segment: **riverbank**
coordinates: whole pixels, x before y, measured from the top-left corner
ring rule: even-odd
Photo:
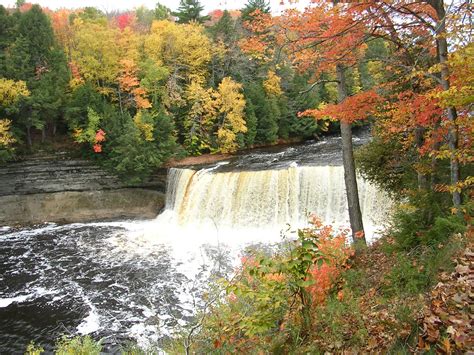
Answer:
[[[172,159],[165,164],[165,167],[179,167],[192,166],[207,165],[220,162],[226,160],[233,159],[243,155],[252,153],[253,151],[270,150],[268,151],[281,149],[293,145],[303,144],[305,141],[300,138],[293,138],[295,139],[278,140],[275,144],[267,145],[255,145],[250,148],[240,150],[233,154],[204,154],[197,156],[189,156],[179,159]]]
[[[72,158],[65,153],[50,155],[42,155],[31,157],[0,167],[0,225],[28,225],[47,222],[64,223],[86,222],[91,221],[125,219],[143,219],[156,217],[164,206],[166,183],[166,170],[162,169],[158,171],[149,179],[141,184],[129,185],[122,182],[114,175],[92,163],[78,158]]]

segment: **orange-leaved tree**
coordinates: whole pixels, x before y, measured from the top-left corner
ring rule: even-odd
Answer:
[[[389,118],[386,132],[403,130],[402,125],[406,125],[405,131],[416,145],[421,156],[426,155],[432,157],[432,164],[428,169],[418,166],[419,186],[426,189],[425,172],[431,173],[431,188],[435,188],[438,183],[436,176],[437,171],[436,160],[448,158],[450,162],[450,189],[454,208],[459,209],[461,202],[461,190],[466,187],[466,181],[462,181],[460,173],[460,165],[468,163],[466,156],[472,147],[472,125],[468,120],[469,101],[444,99],[455,96],[463,96],[473,88],[468,79],[472,74],[472,66],[464,53],[468,53],[472,37],[472,25],[469,20],[472,9],[467,2],[457,2],[447,6],[443,0],[408,1],[404,0],[367,0],[351,4],[351,11],[356,12],[370,30],[371,37],[381,37],[393,45],[392,58],[385,59],[386,68],[396,73],[392,87],[403,88],[394,99],[388,110]],[[464,57],[462,67],[456,61]],[[464,77],[459,80],[459,73]],[[450,57],[449,50],[453,52]]]
[[[271,17],[271,15],[258,12],[254,14],[252,24],[248,24],[255,35],[242,44],[242,48],[256,57],[265,59],[270,55],[280,58],[286,55],[297,69],[304,71],[308,70],[313,73],[311,88],[324,83],[332,82],[337,84],[338,92],[338,102],[319,109],[306,111],[301,115],[311,115],[317,118],[329,118],[340,122],[342,141],[344,174],[352,236],[357,249],[366,245],[361,210],[359,201],[352,142],[352,123],[357,120],[365,119],[369,115],[374,112],[381,99],[375,91],[357,93],[357,97],[349,97],[346,82],[347,68],[355,65],[364,53],[367,28],[364,22],[357,17],[358,13],[353,11],[348,5],[321,1],[315,2],[303,12],[290,10],[280,17]],[[323,79],[323,74],[329,74],[330,79]]]

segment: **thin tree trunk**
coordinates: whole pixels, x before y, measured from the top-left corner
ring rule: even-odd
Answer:
[[[27,134],[27,142],[29,147],[33,146],[32,145],[31,131],[31,127],[30,126],[26,126]]]
[[[46,126],[45,124],[42,128],[42,134],[41,143],[44,143],[46,139]]]
[[[437,28],[438,59],[441,66],[441,85],[444,90],[449,90],[450,86],[449,75],[449,70],[447,65],[448,57],[448,46],[446,38],[446,29],[445,18],[446,14],[443,0],[434,0],[429,2],[436,11],[438,19]],[[456,152],[458,148],[458,132],[456,120],[457,118],[457,112],[455,107],[448,107],[447,112],[447,116],[449,121],[448,142],[448,148],[451,154],[450,161],[450,181],[452,186],[457,185],[460,179],[460,170],[458,158],[456,156]],[[458,191],[453,191],[452,196],[453,204],[455,208],[459,208],[461,204],[461,193]]]
[[[421,148],[424,142],[424,134],[425,130],[422,126],[417,126],[415,129],[415,143],[417,148]],[[421,172],[417,172],[418,185],[418,189],[421,190],[426,190],[427,188],[427,175]]]
[[[353,152],[352,137],[352,128],[351,123],[340,121],[343,156],[344,176],[349,213],[353,241],[356,249],[361,249],[367,245],[364,230],[362,216],[359,200],[358,190]],[[345,69],[343,65],[339,64],[337,66],[338,90],[338,99],[341,103],[347,96],[345,77]]]

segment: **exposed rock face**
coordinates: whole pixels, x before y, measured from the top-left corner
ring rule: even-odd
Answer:
[[[65,223],[95,221],[107,219],[138,219],[153,218],[157,215],[164,204],[164,196],[161,192],[143,189],[127,189],[87,191],[82,192],[70,191],[24,195],[0,196],[0,221],[0,225],[33,224],[47,222],[54,222]]]
[[[126,218],[154,218],[164,206],[164,196],[166,184],[166,169],[161,170],[148,181],[140,185],[134,186],[125,185],[116,177],[87,161],[75,159],[71,160],[55,156],[50,156],[12,163],[0,168],[0,225],[23,224],[29,224],[45,222],[82,222],[96,220]]]

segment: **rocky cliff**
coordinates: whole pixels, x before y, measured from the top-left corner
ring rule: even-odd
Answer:
[[[164,204],[164,197],[166,182],[166,169],[160,170],[149,180],[139,185],[130,186],[123,183],[115,176],[88,161],[77,159],[70,159],[61,153],[56,155],[40,156],[0,167],[0,225],[23,224],[30,224],[46,222],[81,222],[95,220],[125,218],[129,219],[152,218],[158,214]]]

